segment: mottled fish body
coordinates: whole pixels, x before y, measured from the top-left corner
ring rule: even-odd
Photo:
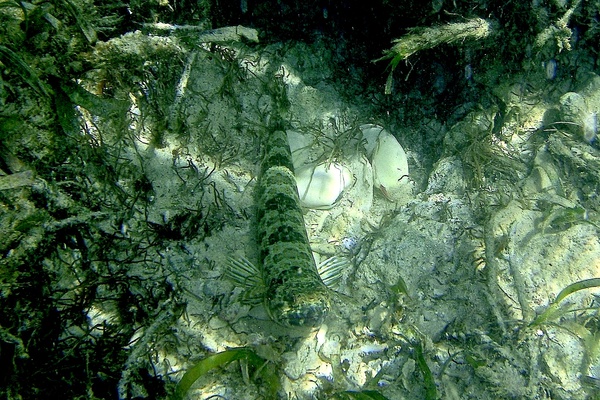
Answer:
[[[264,145],[265,154],[261,167],[261,172],[256,199],[257,205],[257,237],[259,248],[260,273],[264,284],[264,297],[265,307],[273,320],[287,326],[297,326],[316,327],[322,323],[330,307],[331,291],[323,282],[315,263],[309,243],[293,170],[291,154],[286,133],[281,130],[274,130],[267,135]]]

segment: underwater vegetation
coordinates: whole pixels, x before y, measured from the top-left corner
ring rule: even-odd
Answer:
[[[383,60],[391,59],[389,65],[390,71],[385,86],[384,91],[386,95],[392,94],[393,80],[393,73],[400,62],[407,59],[411,56],[419,51],[431,49],[442,44],[449,44],[471,40],[482,40],[493,34],[496,29],[494,29],[492,22],[479,18],[475,18],[465,22],[461,22],[438,26],[439,27],[412,28],[409,34],[393,41],[394,45],[391,49],[385,51],[384,56],[374,61],[375,62]]]
[[[224,351],[204,358],[186,372],[177,385],[175,393],[174,399],[178,400],[184,398],[193,383],[203,375],[212,369],[224,366],[234,361],[240,360],[245,364],[248,369],[248,373],[252,376],[252,381],[256,381],[259,377],[263,381],[262,386],[266,388],[266,392],[265,396],[268,398],[274,398],[279,388],[279,379],[274,370],[267,365],[269,361],[262,358],[249,348],[239,348]]]
[[[175,390],[174,399],[178,400],[186,398],[193,384],[212,370],[219,368],[224,369],[229,363],[239,362],[239,371],[244,377],[244,384],[249,385],[256,385],[262,398],[273,399],[278,398],[278,392],[281,388],[278,374],[282,373],[277,364],[278,360],[268,360],[258,355],[255,349],[246,347],[229,349],[203,358],[184,373]],[[337,391],[331,387],[324,395],[327,399],[344,400],[385,400],[389,399],[376,390],[367,389],[358,391],[348,390]],[[424,399],[432,400],[437,398],[437,392],[433,376],[424,358],[421,344],[415,342],[414,347],[416,361],[423,374],[425,389]],[[226,373],[222,370],[221,374]]]
[[[239,398],[258,392],[261,398],[386,399],[433,399],[450,397],[583,399],[598,397],[599,332],[597,258],[599,203],[597,117],[599,111],[597,66],[598,2],[563,1],[432,2],[425,12],[420,2],[373,2],[373,16],[350,20],[342,6],[282,1],[272,8],[265,2],[165,1],[95,2],[86,0],[10,1],[0,3],[0,394],[7,398],[188,398],[199,396]],[[270,321],[264,309],[246,303],[243,293],[226,279],[227,258],[255,254],[256,208],[253,197],[258,181],[259,143],[276,107],[274,97],[285,111],[284,127],[307,137],[306,153],[319,165],[341,164],[365,150],[361,126],[385,126],[389,141],[403,149],[391,168],[409,172],[417,190],[404,205],[376,195],[368,213],[343,196],[358,180],[352,175],[328,210],[303,210],[314,252],[324,259],[341,249],[352,261],[335,273],[340,292],[332,296],[330,316],[307,334],[289,331]],[[365,3],[350,1],[344,7],[360,9]],[[360,221],[353,226],[341,224],[352,218]]]

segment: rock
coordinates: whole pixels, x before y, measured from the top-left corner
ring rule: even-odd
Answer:
[[[311,166],[304,167],[296,171],[296,179],[301,205],[308,208],[315,209],[330,209],[340,197],[343,191],[352,184],[352,174],[347,168],[339,164],[334,163]]]
[[[312,138],[299,132],[291,130],[287,130],[288,144],[289,142],[290,150],[292,155],[292,159],[295,170],[300,170],[304,166],[310,162],[311,154],[315,151],[312,147]]]
[[[355,208],[361,212],[368,212],[372,206],[373,202],[373,173],[371,164],[363,154],[357,154],[348,159],[345,165],[352,171],[353,177],[353,183],[351,187],[347,189],[347,197],[350,201],[351,207]]]
[[[464,170],[461,162],[459,158],[455,156],[443,157],[435,164],[434,168],[429,177],[426,193],[430,195],[441,193],[448,194],[454,194],[461,196],[464,194],[467,187],[464,176]]]
[[[578,134],[582,128],[582,118],[588,111],[586,102],[583,96],[575,92],[568,92],[561,96],[560,101],[560,110],[563,120],[567,123],[564,127]]]
[[[362,130],[363,138],[365,141],[365,145],[364,145],[367,157],[371,158],[373,152],[377,144],[377,140],[381,132],[384,131],[384,128],[380,126],[372,124],[365,124],[358,127]]]
[[[565,129],[573,133],[581,135],[586,142],[591,143],[596,140],[598,132],[598,113],[600,113],[600,96],[598,93],[600,89],[600,75],[591,74],[586,81],[577,92],[569,92],[564,94],[559,101],[562,120],[558,122],[561,129]]]
[[[362,125],[361,127],[366,143],[365,148],[368,155],[371,150],[370,159],[373,170],[373,181],[374,187],[378,188],[389,201],[398,201],[407,198],[412,192],[412,186],[408,177],[409,172],[406,153],[395,137],[384,129],[375,125]],[[372,140],[377,134],[375,142]]]

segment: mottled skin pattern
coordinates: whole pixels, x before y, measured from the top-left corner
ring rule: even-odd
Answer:
[[[258,187],[257,202],[258,240],[263,279],[265,284],[265,306],[273,320],[287,326],[317,327],[322,323],[330,307],[330,292],[319,276],[309,244],[293,171],[292,161],[286,133],[280,130],[275,130],[269,133],[264,146],[265,156],[261,166],[261,176]]]

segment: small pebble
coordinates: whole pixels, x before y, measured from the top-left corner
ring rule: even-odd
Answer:
[[[557,63],[555,59],[552,59],[545,63],[545,68],[546,76],[548,80],[552,80],[556,77],[557,69]]]

